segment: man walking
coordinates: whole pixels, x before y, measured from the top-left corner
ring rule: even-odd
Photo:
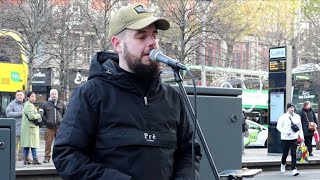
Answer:
[[[66,107],[64,103],[58,100],[58,91],[55,89],[51,89],[50,92],[50,97],[47,102],[44,103],[41,107],[42,111],[43,109],[43,114],[42,119],[46,126],[45,137],[45,155],[43,163],[49,163],[50,161],[51,155],[51,151],[52,143],[54,139],[55,138],[64,114],[66,110]]]
[[[286,160],[290,149],[291,155],[292,175],[295,176],[299,175],[299,173],[296,166],[296,158],[297,140],[299,135],[303,142],[304,140],[304,136],[300,117],[298,114],[294,113],[294,106],[292,103],[288,103],[287,106],[287,112],[279,117],[279,119],[277,125],[277,130],[281,133],[281,137],[283,148],[283,153],[281,161],[281,167],[280,169],[282,173],[284,173],[286,169]],[[292,128],[293,123],[294,124],[300,128],[298,129]]]
[[[14,100],[10,103],[9,104],[6,109],[6,116],[9,118],[15,118],[16,122],[16,160],[21,160],[23,159],[22,152],[20,149],[20,145],[21,129],[22,116],[23,106],[23,101],[25,97],[24,93],[22,90],[18,90],[17,92],[16,90],[15,100]]]

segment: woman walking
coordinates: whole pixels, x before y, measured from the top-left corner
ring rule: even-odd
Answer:
[[[41,122],[41,116],[40,114],[34,105],[34,104],[36,100],[36,96],[34,92],[28,92],[27,95],[27,100],[24,104],[22,120],[21,137],[21,145],[23,148],[24,160],[24,164],[32,164],[28,160],[29,149],[31,148],[31,151],[33,159],[32,165],[33,164],[35,165],[40,164],[38,160],[37,153],[36,151],[39,146],[39,129],[38,122]]]
[[[305,145],[307,146],[308,150],[310,156],[313,156],[312,149],[312,139],[314,134],[314,130],[308,128],[309,124],[309,122],[312,122],[316,124],[316,128],[318,126],[318,122],[315,113],[311,107],[311,105],[310,101],[306,101],[303,103],[303,107],[299,114],[301,118],[302,126],[304,134],[305,140]]]

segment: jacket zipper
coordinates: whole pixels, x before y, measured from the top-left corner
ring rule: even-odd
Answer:
[[[144,98],[144,103],[147,107],[148,103],[148,100],[146,96]]]

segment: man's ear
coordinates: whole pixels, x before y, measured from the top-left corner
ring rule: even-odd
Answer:
[[[119,37],[115,36],[114,35],[111,39],[111,42],[115,51],[118,53],[120,53],[122,50],[122,44],[123,44],[121,39]]]

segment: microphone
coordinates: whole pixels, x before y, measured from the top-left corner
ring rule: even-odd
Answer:
[[[149,54],[149,56],[152,61],[159,62],[166,64],[171,67],[175,69],[178,69],[187,70],[186,66],[185,66],[176,60],[173,59],[165,55],[158,49],[152,49]]]

